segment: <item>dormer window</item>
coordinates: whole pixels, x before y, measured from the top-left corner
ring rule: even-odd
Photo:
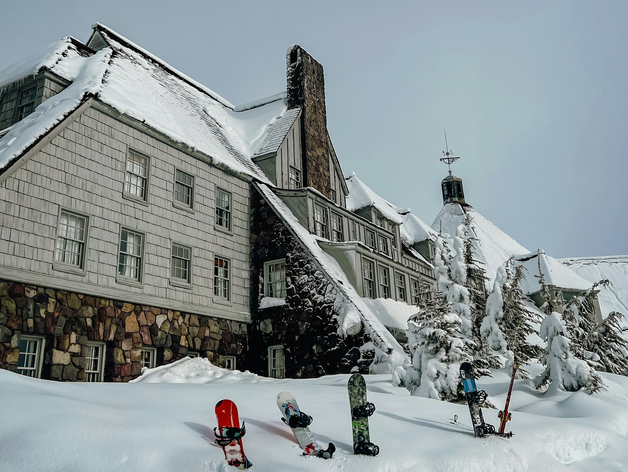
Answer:
[[[17,109],[17,121],[21,120],[33,112],[35,108],[35,101],[37,89],[37,85],[33,85],[20,91],[19,101]]]
[[[301,170],[297,169],[296,167],[290,166],[289,171],[289,188],[292,189],[297,189],[302,187],[302,185]]]

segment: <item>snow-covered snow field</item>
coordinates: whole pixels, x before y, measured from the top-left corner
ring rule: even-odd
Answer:
[[[214,404],[222,398],[234,399],[247,426],[244,448],[256,471],[457,471],[616,471],[628,469],[628,377],[603,374],[608,390],[593,396],[551,390],[543,394],[535,391],[528,380],[516,380],[511,403],[513,418],[508,428],[516,434],[510,439],[494,437],[474,439],[467,406],[410,396],[407,390],[391,386],[391,375],[366,375],[370,401],[378,408],[371,418],[371,439],[382,448],[379,457],[352,456],[350,415],[346,387],[349,375],[334,375],[317,379],[277,380],[213,367],[206,359],[186,359],[145,372],[134,384],[59,383],[34,379],[0,370],[0,471],[136,471],[226,471],[237,470],[226,465],[221,448],[213,445]],[[334,442],[338,450],[331,460],[302,456],[290,430],[281,422],[275,395],[285,389],[294,394],[302,409],[314,417],[311,428],[320,443]],[[481,379],[477,384],[488,392],[492,403],[503,406],[510,376],[504,371],[495,371],[492,379]],[[497,425],[497,410],[484,409],[485,421]],[[450,424],[456,414],[459,424]]]

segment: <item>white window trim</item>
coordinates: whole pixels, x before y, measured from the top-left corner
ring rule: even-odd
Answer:
[[[213,279],[213,294],[214,300],[230,301],[232,293],[231,292],[232,280],[233,268],[231,259],[218,255],[214,255],[214,271],[212,281]],[[216,259],[219,259],[228,262],[227,277],[227,297],[225,297],[216,293],[216,280],[217,276],[215,270],[216,272]],[[219,280],[224,280],[223,278]]]
[[[122,195],[123,197],[148,206],[148,198],[150,185],[151,167],[151,160],[149,156],[143,153],[139,152],[134,149],[128,148],[125,163],[123,185],[123,191]],[[126,190],[127,180],[127,175],[129,171],[127,169],[129,157],[131,153],[135,154],[146,159],[146,172],[144,194],[143,198],[133,193]]]
[[[88,380],[88,374],[94,371],[87,371],[87,363],[85,370],[85,382],[102,382],[104,377],[104,366],[106,354],[106,344],[99,342],[87,342],[86,345],[88,348],[93,347],[99,347],[100,355],[98,362],[96,374],[97,376],[96,380]],[[86,357],[86,363],[87,361],[87,355]]]
[[[123,226],[121,226],[118,241],[118,247],[116,263],[116,282],[122,284],[134,286],[139,288],[143,288],[143,284],[145,256],[146,237],[145,233],[134,229]],[[135,278],[126,276],[119,273],[120,267],[120,259],[122,239],[122,232],[125,231],[140,235],[142,236],[139,270],[139,277]]]
[[[193,212],[194,207],[195,203],[195,179],[193,175],[180,169],[175,168],[173,184],[173,205],[178,208],[184,210]],[[177,179],[177,174],[178,172],[190,177],[192,181],[190,189],[190,203],[188,204],[177,199],[177,183],[179,182]],[[187,186],[186,183],[182,185]]]
[[[407,278],[405,273],[394,270],[395,284],[395,298],[400,301],[407,302],[408,291],[407,288]],[[399,281],[398,276],[402,276],[403,284],[401,287],[403,288],[404,296],[400,298],[399,290],[400,286],[397,281]]]
[[[59,208],[57,223],[57,230],[55,240],[55,249],[53,257],[53,270],[57,270],[78,275],[86,275],[86,263],[88,247],[90,222],[89,216],[64,208]],[[85,224],[82,256],[80,265],[75,265],[65,262],[57,260],[57,246],[60,236],[61,217],[63,213],[65,213],[80,217],[85,219]]]
[[[313,234],[326,239],[329,239],[329,219],[328,210],[325,206],[315,202],[313,204],[312,214],[314,226],[313,227]],[[318,207],[321,211],[320,214],[322,215],[323,221],[317,220],[316,216]],[[317,224],[322,228],[322,234],[319,235],[317,231]]]
[[[221,355],[220,358],[220,363],[221,367],[222,367],[229,370],[236,370],[236,356],[230,355]]]
[[[344,220],[341,214],[331,211],[330,214],[330,240],[333,242],[343,242],[345,238],[344,225]],[[339,222],[339,228],[334,230],[334,224]],[[335,239],[335,233],[339,233],[339,239]]]
[[[271,378],[285,378],[285,350],[283,345],[274,345],[268,347],[268,376]],[[283,361],[283,365],[279,367],[273,367],[272,363],[273,359],[273,352],[278,352],[281,351]],[[277,372],[278,376],[273,375]]]
[[[173,241],[171,244],[170,271],[169,276],[169,283],[174,286],[182,288],[192,288],[193,264],[193,258],[194,256],[192,247]],[[173,253],[174,246],[176,246],[189,250],[188,269],[188,275],[187,279],[183,279],[172,275],[173,265],[173,261],[174,257]]]
[[[215,222],[215,229],[229,233],[232,233],[233,223],[233,197],[232,193],[220,187],[216,187],[214,202],[215,206],[214,218]],[[225,209],[221,207],[218,207],[218,192],[222,192],[228,195],[228,202],[229,208]],[[228,226],[223,225],[219,224],[218,219],[218,213],[219,209],[228,214]]]
[[[295,189],[302,188],[303,184],[302,183],[302,170],[294,166],[290,165],[289,167],[288,176],[289,177],[288,182],[289,186],[288,184],[289,189]],[[294,174],[297,178],[296,179],[292,179],[293,173],[294,170]],[[293,186],[293,182],[295,182],[297,186]]]
[[[391,279],[391,270],[389,266],[382,264],[377,263],[377,278],[378,296],[382,298],[392,298]],[[387,271],[388,286],[381,283],[380,274],[380,270]],[[381,287],[387,287],[388,291],[388,297],[384,297],[382,293]]]
[[[286,261],[284,257],[284,259],[278,259],[270,261],[264,262],[263,273],[263,279],[264,283],[263,290],[265,297],[285,298],[287,289],[285,266]],[[270,266],[281,264],[282,263],[284,264],[284,268],[283,289],[283,296],[270,295],[269,284],[267,277]]]
[[[16,370],[17,373],[28,376],[34,378],[41,378],[41,373],[43,362],[45,342],[45,337],[41,336],[25,335],[20,335],[19,341],[33,341],[37,342],[35,354],[35,365],[34,369],[22,368],[19,367],[19,358],[18,361],[18,366]],[[18,372],[21,370],[31,371],[36,374],[32,376],[22,372]],[[18,344],[18,350],[19,348],[19,342]]]
[[[367,280],[365,277],[365,269],[366,263],[370,263],[372,268],[372,275],[373,279],[369,279],[372,283],[372,299],[377,298],[377,290],[378,284],[377,275],[377,269],[376,264],[374,260],[368,258],[362,257],[362,295],[366,298],[370,298],[365,292],[365,285],[366,287],[365,281]]]
[[[142,347],[141,350],[142,358],[141,362],[142,366],[142,370],[145,367],[151,369],[156,367],[156,356],[157,352],[156,348],[150,347]],[[145,365],[144,362],[144,353],[150,353],[149,360],[149,365]]]

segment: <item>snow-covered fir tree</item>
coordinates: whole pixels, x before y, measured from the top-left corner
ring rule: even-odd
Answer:
[[[628,345],[621,335],[622,330],[620,325],[623,315],[618,312],[612,312],[602,322],[596,321],[595,300],[599,287],[606,287],[611,283],[607,280],[602,280],[595,284],[582,295],[573,298],[565,305],[564,317],[572,346],[572,350],[575,356],[592,364],[599,370],[628,376]]]
[[[412,395],[455,402],[464,402],[464,393],[460,387],[459,376],[459,368],[462,362],[471,360],[466,353],[466,342],[462,335],[461,328],[462,320],[458,315],[450,310],[450,305],[443,296],[434,293],[434,297],[425,299],[418,313],[408,320],[408,343],[412,356],[411,365],[406,369],[405,385]]]
[[[533,325],[540,321],[536,313],[527,307],[525,301],[526,297],[520,287],[524,274],[522,265],[515,265],[511,258],[498,269],[493,288],[487,300],[486,316],[481,327],[482,336],[489,349],[507,361],[507,366],[511,367],[513,362],[520,366],[525,366],[533,359],[538,358],[544,353],[543,349],[528,342],[528,336],[536,331]],[[525,368],[520,367],[519,372],[522,377],[530,376]]]
[[[548,314],[542,321],[539,334],[542,339],[547,342],[546,354],[543,358],[544,371],[535,378],[534,382],[537,389],[545,387],[551,383],[560,389],[568,391],[576,391],[583,388],[590,394],[597,392],[603,388],[602,380],[591,365],[584,360],[576,358],[571,349],[571,341],[566,337],[567,327],[560,313],[553,310],[558,307],[556,301],[542,274],[540,280],[542,297],[546,300],[543,306]]]

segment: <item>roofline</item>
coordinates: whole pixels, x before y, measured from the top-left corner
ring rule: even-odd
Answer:
[[[96,22],[93,26],[92,38],[96,32],[104,33],[105,39],[109,36],[126,47],[142,55],[145,59],[149,60],[194,88],[230,109],[234,110],[234,105],[229,102],[218,94],[212,91],[206,87],[168,64],[164,61],[123,36],[104,25]]]
[[[279,149],[282,146],[293,127],[295,122],[300,118],[303,113],[303,109],[300,107],[298,107],[299,111],[294,118],[283,137],[276,150],[272,151],[262,154],[254,154],[251,159],[255,164],[257,161],[264,160],[276,156]],[[290,111],[294,109],[287,110],[286,113],[290,112]],[[283,116],[281,117],[285,116],[285,112]]]

